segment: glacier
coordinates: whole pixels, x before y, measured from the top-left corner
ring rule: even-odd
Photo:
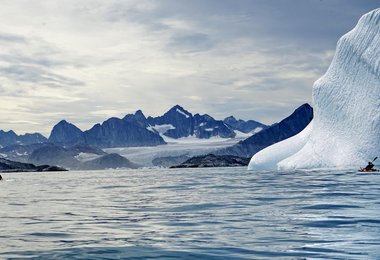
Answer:
[[[362,16],[356,26],[349,32],[339,39],[334,57],[326,73],[313,84],[313,91],[314,117],[311,123],[301,132],[297,135],[264,149],[253,156],[247,169],[254,170],[269,170],[273,169],[284,170],[321,168],[357,168],[364,165],[370,160],[379,155],[380,149],[380,7]]]

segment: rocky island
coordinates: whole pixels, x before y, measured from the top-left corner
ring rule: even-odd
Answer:
[[[2,158],[0,158],[0,172],[40,172],[61,171],[67,171],[67,170],[61,167],[56,166],[44,165],[37,166],[33,164],[17,162],[9,160]]]
[[[197,156],[189,159],[183,163],[179,165],[170,167],[171,168],[194,168],[215,167],[230,167],[247,166],[249,162],[250,159],[248,158],[241,157],[229,155],[219,155],[210,154],[202,156]]]

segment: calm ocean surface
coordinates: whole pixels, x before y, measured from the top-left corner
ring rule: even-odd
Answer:
[[[51,173],[16,173],[2,174],[5,179],[0,185],[0,259],[26,258],[31,259],[145,259],[149,258],[164,259],[221,259],[318,259],[380,259],[380,174],[362,174],[351,172],[328,172],[324,171],[296,172],[252,172],[242,168],[215,168],[211,169],[160,169]]]

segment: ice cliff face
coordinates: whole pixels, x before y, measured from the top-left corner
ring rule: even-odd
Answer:
[[[355,28],[341,38],[338,42],[335,56],[326,74],[314,83],[313,89],[314,111],[314,118],[310,126],[296,136],[267,148],[253,156],[248,169],[286,169],[330,167],[359,167],[380,154],[380,9],[375,9],[361,18]]]

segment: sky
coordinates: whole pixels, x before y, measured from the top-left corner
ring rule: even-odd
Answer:
[[[247,120],[252,119],[268,124],[280,121],[304,102],[312,103],[311,96],[313,83],[325,73],[333,57],[337,40],[344,34],[353,28],[363,14],[380,6],[380,0],[177,0],[64,0],[1,0],[0,23],[0,130],[13,130],[20,134],[27,132],[39,132],[48,136],[52,127],[60,120],[65,119],[84,130],[111,117],[121,117],[140,109],[147,115],[156,116],[161,115],[174,105],[179,104],[192,113],[208,114],[219,120],[231,115]]]

